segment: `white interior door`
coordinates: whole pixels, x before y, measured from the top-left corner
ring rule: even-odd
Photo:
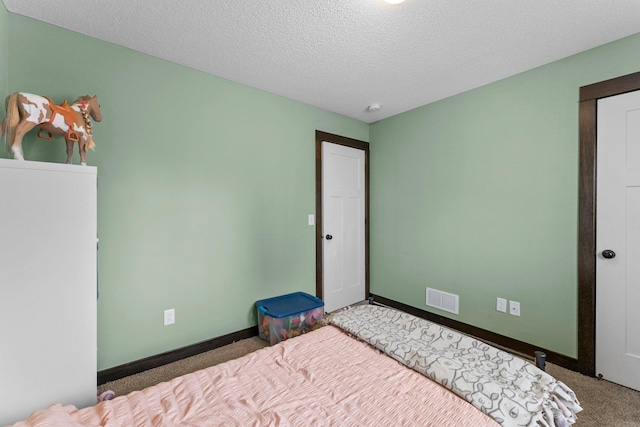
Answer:
[[[597,249],[596,276],[596,373],[613,382],[635,389],[640,391],[640,265],[640,91],[598,100],[597,142],[597,222],[596,245]]]
[[[326,142],[322,142],[322,169],[323,261],[323,297],[326,311],[332,311],[365,299],[365,267],[365,159],[363,150]]]

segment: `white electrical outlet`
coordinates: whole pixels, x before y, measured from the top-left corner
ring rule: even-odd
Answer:
[[[315,215],[311,214],[309,214],[308,217],[308,225],[312,226],[315,225]]]
[[[520,303],[516,301],[510,301],[510,314],[516,316],[520,316]]]
[[[496,310],[501,312],[506,313],[507,309],[507,300],[503,298],[498,297],[497,299],[496,306]]]
[[[164,311],[164,324],[165,326],[170,325],[175,323],[175,309],[169,309]]]

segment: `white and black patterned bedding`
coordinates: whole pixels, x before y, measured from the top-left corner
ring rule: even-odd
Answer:
[[[465,399],[505,427],[518,426],[535,426],[564,427],[573,424],[576,420],[575,414],[582,410],[572,390],[564,384],[525,360],[455,331],[405,313],[379,306],[362,305],[331,315],[329,322],[375,347],[407,366],[425,375]]]

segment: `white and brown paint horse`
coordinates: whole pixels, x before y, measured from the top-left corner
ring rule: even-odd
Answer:
[[[4,119],[0,124],[0,137],[5,131],[7,135],[7,144],[15,159],[24,160],[22,149],[22,140],[25,134],[36,126],[40,128],[37,136],[44,139],[51,139],[53,134],[63,136],[66,142],[67,152],[67,164],[71,163],[74,142],[78,142],[81,164],[86,165],[86,151],[94,147],[92,136],[91,118],[98,123],[102,120],[100,109],[96,96],[84,96],[80,97],[70,105],[65,102],[59,106],[46,97],[27,93],[16,92],[8,96],[5,103],[7,113]],[[46,137],[43,132],[47,133]]]

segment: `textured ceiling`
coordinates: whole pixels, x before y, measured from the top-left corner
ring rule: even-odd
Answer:
[[[2,0],[9,11],[116,44],[370,123],[624,37],[640,31],[640,0],[409,0],[396,6],[377,0],[129,0]],[[378,102],[382,108],[376,112],[367,112],[367,106]]]

